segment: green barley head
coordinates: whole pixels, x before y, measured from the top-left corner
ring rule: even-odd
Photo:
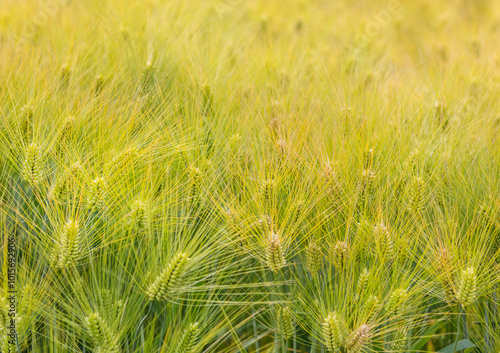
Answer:
[[[40,183],[42,179],[42,163],[41,148],[38,144],[33,142],[29,145],[25,151],[24,155],[24,159],[22,167],[22,176],[23,180],[27,182],[31,187],[34,187]]]
[[[404,327],[400,328],[394,333],[392,341],[390,345],[390,352],[395,353],[403,353],[407,351],[408,336],[408,329],[407,327]]]
[[[60,236],[56,244],[52,254],[51,263],[52,267],[60,269],[68,268],[77,264],[82,255],[80,228],[77,220],[69,220],[64,226]]]
[[[364,324],[352,332],[349,336],[347,340],[346,347],[348,353],[360,353],[363,349],[370,337],[370,326]]]
[[[438,252],[437,260],[438,278],[441,284],[444,293],[444,297],[446,302],[451,305],[455,304],[457,301],[455,293],[455,283],[454,272],[453,267],[454,267],[451,255],[447,249],[443,248]]]
[[[330,312],[323,320],[322,326],[322,330],[323,340],[327,350],[328,351],[338,352],[339,351],[344,339],[344,330],[342,320],[338,314],[334,312]]]
[[[109,164],[106,170],[106,174],[107,178],[112,178],[121,175],[125,173],[130,164],[132,164],[138,153],[137,149],[134,147],[129,147],[129,148],[115,156]]]
[[[462,271],[458,286],[456,298],[459,303],[464,307],[470,305],[476,301],[477,295],[477,277],[475,273],[475,269],[473,267],[469,267]]]
[[[132,205],[131,210],[127,217],[127,222],[129,226],[132,230],[141,231],[146,227],[147,220],[147,216],[148,208],[145,202],[141,200],[135,200]]]
[[[424,208],[426,199],[425,188],[425,183],[421,177],[416,177],[413,181],[410,191],[410,197],[408,203],[408,211],[416,214],[420,214]]]
[[[408,298],[408,293],[406,289],[400,288],[393,291],[390,296],[386,304],[385,309],[388,315],[393,316],[398,316],[405,312],[404,311],[406,307],[406,303]]]
[[[73,184],[72,182],[76,180],[74,179],[81,174],[83,170],[83,168],[79,162],[75,162],[62,174],[50,188],[48,194],[48,198],[54,201],[63,202],[71,190],[70,189]]]
[[[375,250],[380,261],[384,262],[385,261],[391,261],[394,257],[394,244],[391,232],[383,223],[374,226],[374,234]]]
[[[71,68],[69,64],[68,63],[65,63],[61,66],[60,73],[61,87],[66,88],[69,84],[71,72]]]
[[[121,350],[118,339],[117,335],[113,332],[106,321],[97,313],[93,313],[85,318],[85,325],[88,332],[96,348],[96,352],[117,353],[121,352]]]
[[[71,116],[68,117],[63,120],[63,125],[61,133],[59,134],[58,141],[58,148],[66,147],[67,142],[71,137],[71,135],[73,128],[75,118]]]
[[[261,186],[261,196],[263,204],[263,205],[266,211],[270,210],[274,194],[275,186],[275,181],[272,179],[268,179],[264,181],[263,182]]]
[[[276,310],[276,316],[278,332],[283,335],[284,339],[288,340],[288,339],[292,338],[295,331],[294,323],[293,318],[290,307],[286,306],[282,307],[278,306]]]
[[[346,268],[350,253],[350,248],[348,243],[343,241],[338,241],[333,248],[332,257],[332,262],[335,267],[337,271],[341,271],[345,269]]]
[[[374,172],[370,170],[364,170],[362,174],[362,177],[358,187],[359,192],[359,196],[361,204],[363,204],[370,198],[372,191],[372,186],[376,176],[375,172]]]
[[[186,329],[184,330],[182,335],[178,341],[173,348],[173,353],[195,353],[195,347],[198,341],[200,330],[198,322],[190,323]]]
[[[107,191],[108,185],[106,181],[103,177],[98,177],[91,181],[90,189],[88,195],[87,204],[87,208],[98,211],[103,209],[107,196]]]
[[[370,271],[366,268],[364,268],[359,276],[356,288],[356,297],[359,299],[363,298],[364,294],[366,290],[370,274]]]
[[[295,208],[293,218],[291,224],[292,228],[293,227],[300,224],[301,217],[302,217],[304,213],[305,203],[303,200],[299,200],[295,205]]]
[[[276,273],[283,268],[286,264],[284,247],[281,239],[278,233],[270,232],[269,236],[267,237],[267,241],[265,255],[266,262],[268,266],[272,271]]]
[[[201,170],[198,168],[194,167],[190,167],[188,171],[189,180],[190,184],[189,199],[192,199],[196,196],[200,189],[203,174]]]
[[[0,295],[0,337],[1,337],[7,333],[7,328],[9,325],[10,320],[9,313],[9,305],[6,298]]]
[[[324,168],[322,174],[322,181],[326,190],[329,194],[329,196],[335,198],[333,201],[336,203],[339,200],[335,199],[338,197],[340,189],[340,182],[337,173],[336,174],[334,163],[328,162]]]
[[[372,148],[373,149],[369,149],[364,152],[363,161],[363,166],[365,169],[369,169],[373,166],[374,158],[374,149]]]
[[[306,256],[305,263],[306,269],[312,274],[310,275],[314,275],[319,271],[320,271],[323,266],[323,256],[321,247],[315,242],[311,241],[306,249]]]
[[[177,289],[184,274],[186,265],[189,259],[186,253],[180,253],[180,252],[175,255],[167,266],[146,290],[146,295],[149,300],[165,301]]]
[[[363,304],[362,307],[363,312],[366,314],[366,322],[370,325],[374,324],[378,316],[382,309],[383,305],[379,297],[375,295],[370,295]]]
[[[101,92],[104,86],[104,78],[102,75],[98,75],[95,79],[94,88],[94,96],[98,96]]]
[[[34,112],[34,108],[33,106],[29,104],[22,108],[22,115],[20,123],[20,130],[23,141],[27,142],[31,140],[33,136],[33,126]]]

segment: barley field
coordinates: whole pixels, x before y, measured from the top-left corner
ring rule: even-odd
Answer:
[[[256,353],[467,352],[500,353],[500,46],[500,2],[484,0],[288,0],[0,0],[0,352],[85,353]]]

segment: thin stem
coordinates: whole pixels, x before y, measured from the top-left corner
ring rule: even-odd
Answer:
[[[485,323],[487,328],[491,327],[490,326],[489,319],[489,302],[487,301],[485,301]],[[490,337],[488,329],[485,329],[485,341],[487,348],[488,346],[488,351],[491,351],[492,347],[491,346]]]
[[[461,327],[460,322],[461,324],[461,318],[463,311],[463,307],[461,306],[459,314],[457,320],[457,333],[454,346],[453,352],[456,352],[457,344],[458,346],[458,341],[461,331]]]
[[[256,313],[253,307],[252,308],[252,318],[253,328],[255,340],[255,351],[256,353],[260,353],[259,341],[258,336],[257,324],[256,317]]]
[[[462,318],[462,327],[463,335],[465,339],[469,339],[469,336],[467,322],[467,316],[465,312],[463,312],[461,316]]]

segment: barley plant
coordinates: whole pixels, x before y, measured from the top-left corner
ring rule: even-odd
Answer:
[[[225,353],[500,352],[500,48],[500,2],[491,0],[340,1],[147,0],[0,0],[0,352],[95,353]]]

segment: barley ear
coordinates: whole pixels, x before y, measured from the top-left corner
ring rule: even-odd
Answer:
[[[406,302],[408,298],[408,294],[406,289],[400,288],[393,291],[390,296],[386,304],[385,308],[388,315],[393,317],[402,315],[406,308]]]
[[[42,165],[41,148],[38,144],[33,142],[29,145],[25,151],[24,156],[24,160],[22,166],[22,176],[23,180],[27,182],[32,188],[36,187],[42,180]]]
[[[458,302],[464,307],[470,305],[476,301],[477,295],[477,277],[475,273],[475,269],[473,267],[469,267],[462,271],[458,286],[456,298]]]
[[[268,266],[272,271],[276,273],[283,268],[286,264],[285,253],[282,241],[278,233],[271,232],[267,238],[267,244],[265,252],[265,258]]]
[[[77,265],[82,255],[80,228],[77,220],[70,220],[64,225],[63,230],[53,251],[51,259],[51,266],[54,268],[63,269]]]
[[[306,254],[305,265],[307,270],[313,275],[320,271],[323,266],[323,256],[321,248],[315,241],[311,241],[306,249]]]
[[[292,338],[295,330],[292,313],[291,314],[291,309],[287,306],[282,307],[278,306],[276,310],[276,318],[277,322],[278,332],[282,334],[285,340]]]
[[[337,352],[339,351],[344,339],[344,331],[341,318],[334,312],[330,312],[327,317],[324,318],[322,325],[322,331],[324,343],[326,347],[327,351]]]
[[[146,295],[149,300],[165,301],[177,288],[184,274],[186,264],[189,259],[186,253],[177,253],[163,271],[146,290]]]
[[[348,353],[360,353],[370,337],[370,328],[367,324],[363,324],[357,329],[352,332],[347,340],[346,347]]]
[[[121,352],[119,343],[118,338],[114,332],[111,329],[105,320],[97,312],[92,314],[85,318],[85,325],[94,345],[96,346],[96,352],[117,353]]]
[[[359,277],[358,280],[356,288],[356,298],[359,300],[363,298],[365,292],[367,287],[368,281],[370,275],[370,271],[366,268],[364,268]]]
[[[108,185],[106,180],[102,177],[98,177],[91,181],[88,199],[87,200],[87,208],[95,211],[99,211],[103,209],[107,196],[107,191]]]
[[[333,249],[332,258],[332,262],[336,269],[336,270],[340,272],[346,269],[350,253],[350,248],[348,243],[342,241],[338,241],[334,247]]]
[[[184,331],[182,335],[179,340],[173,348],[173,353],[195,353],[195,347],[198,341],[199,333],[200,335],[200,330],[198,322],[194,323],[190,323],[188,327]]]

